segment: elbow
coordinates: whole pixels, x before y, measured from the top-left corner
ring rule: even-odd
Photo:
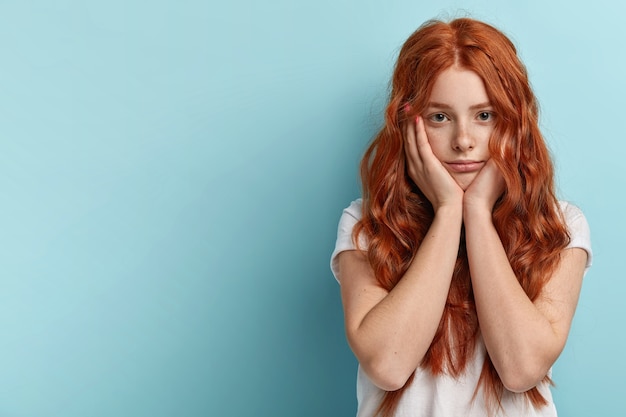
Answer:
[[[515,393],[523,393],[535,387],[541,380],[537,380],[522,378],[517,378],[515,379],[502,379],[503,384],[506,390]]]
[[[373,384],[382,390],[390,392],[397,391],[405,386],[423,359],[426,351],[417,351],[406,348],[402,346],[391,346],[394,344],[388,343],[371,343],[371,340],[365,339],[368,343],[363,343],[363,338],[357,338],[354,332],[347,332],[349,344],[359,363],[362,370]]]
[[[379,373],[380,374],[370,374],[366,371],[370,377],[371,382],[382,390],[391,392],[399,390],[404,387],[409,377],[405,378],[402,376],[397,376]]]
[[[499,355],[499,360],[492,359],[493,364],[505,389],[514,393],[523,393],[528,391],[549,380],[546,380],[552,366],[562,351],[564,344],[548,344],[544,343],[540,345],[518,345],[519,350],[514,352],[507,352],[509,354]]]
[[[548,368],[534,364],[529,364],[524,366],[512,366],[498,373],[505,388],[509,391],[516,393],[522,393],[532,389],[538,385],[544,380],[548,373]]]
[[[411,366],[402,365],[396,361],[380,359],[373,359],[361,362],[361,366],[374,385],[385,391],[396,391],[403,388],[415,370],[415,368],[411,369]]]

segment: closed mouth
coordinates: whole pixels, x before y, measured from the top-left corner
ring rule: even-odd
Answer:
[[[445,163],[452,171],[461,173],[470,172],[474,172],[480,170],[484,166],[485,162],[483,161],[473,161],[454,161]]]

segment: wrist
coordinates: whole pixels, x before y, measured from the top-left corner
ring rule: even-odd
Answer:
[[[463,205],[461,201],[457,204],[452,203],[444,204],[439,206],[434,209],[435,217],[454,218],[463,218]]]
[[[463,203],[463,218],[466,222],[470,219],[478,221],[485,221],[492,222],[492,206],[487,204],[469,203]]]

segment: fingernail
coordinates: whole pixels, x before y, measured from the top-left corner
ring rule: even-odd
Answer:
[[[415,120],[416,124],[419,123],[420,119],[420,116],[418,115]]]
[[[404,112],[407,113],[411,110],[411,107],[407,102],[404,106]]]

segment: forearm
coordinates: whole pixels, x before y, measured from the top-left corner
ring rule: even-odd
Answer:
[[[492,221],[491,212],[487,210],[465,210],[465,224],[467,251],[477,311],[481,332],[491,359],[506,387],[514,391],[525,391],[540,382],[560,352],[559,341],[550,322],[528,297],[519,283],[515,274],[511,267],[502,244]]]
[[[387,385],[387,389],[400,388],[422,360],[430,345],[437,330],[445,305],[453,271],[458,252],[462,215],[461,208],[444,208],[437,213],[411,264],[403,277],[389,293],[367,313],[349,336],[354,351],[368,374],[381,377],[382,385]]]

